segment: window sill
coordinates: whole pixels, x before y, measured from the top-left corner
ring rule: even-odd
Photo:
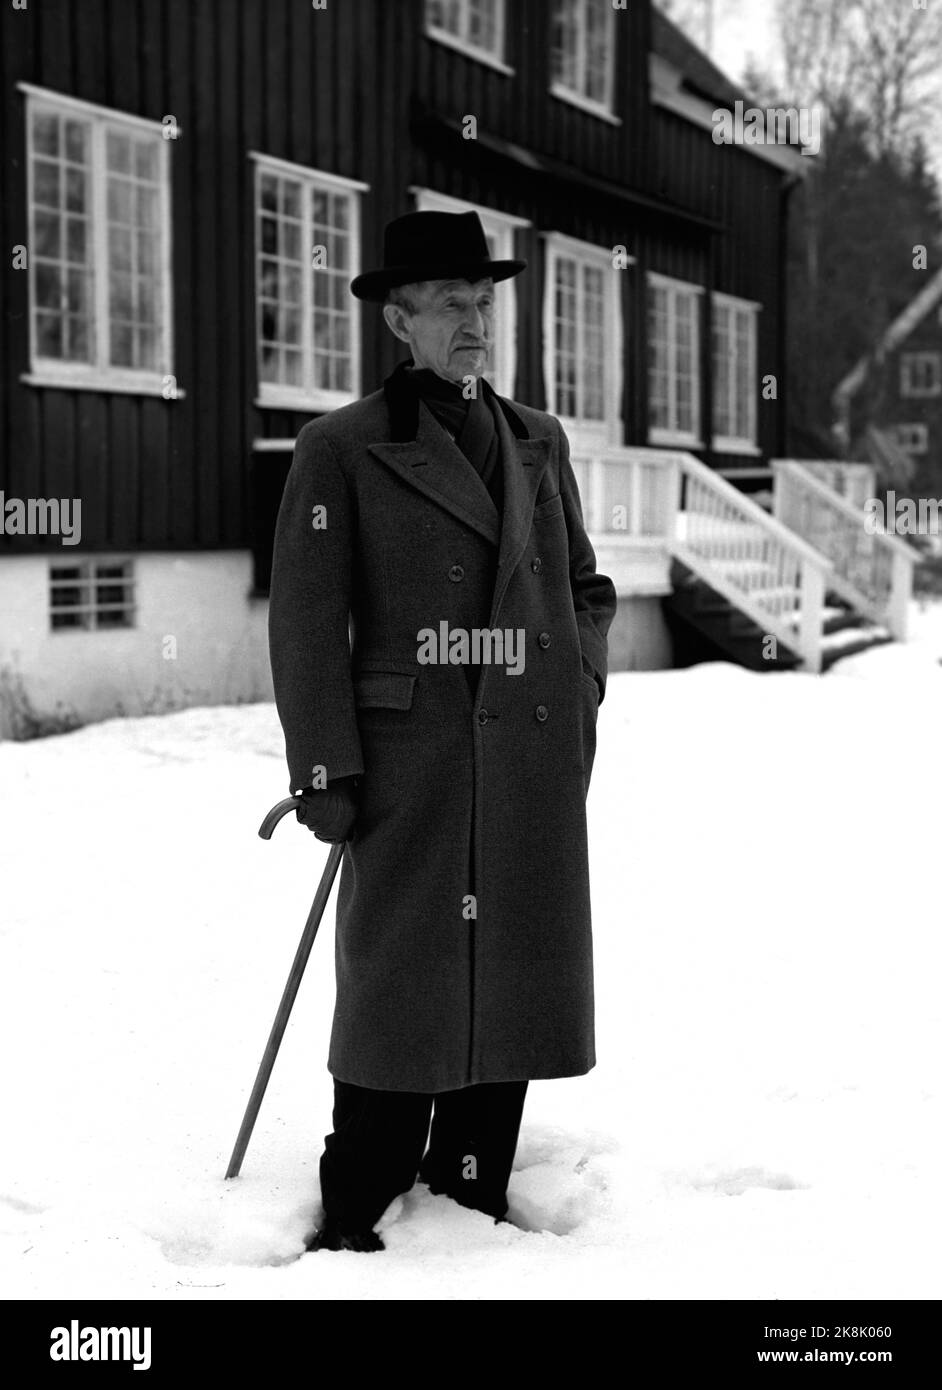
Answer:
[[[112,627],[51,627],[47,629],[47,635],[57,640],[63,638],[79,638],[125,636],[139,636],[141,629],[136,625],[116,625]]]
[[[296,441],[295,437],[284,437],[282,438],[257,438],[253,439],[251,447],[253,453],[289,453],[293,451]]]
[[[472,46],[447,31],[428,25],[425,30],[425,36],[429,39],[453,50],[506,76],[515,76],[515,70],[489,51]]]
[[[623,121],[606,106],[558,84],[552,84],[550,88],[550,94],[554,97],[569,104],[586,113],[597,117],[615,126],[621,126]]]
[[[323,413],[353,403],[359,398],[354,393],[342,392],[296,393],[289,390],[276,390],[261,390],[254,400],[255,407],[259,409],[281,409],[304,413]]]
[[[110,375],[80,375],[67,372],[62,373],[41,369],[34,372],[20,374],[21,383],[40,388],[90,391],[104,394],[115,393],[155,397],[165,400],[169,403],[187,398],[186,392],[176,386],[172,395],[166,395],[162,376],[158,378],[145,377],[140,380]]]
[[[619,422],[587,422],[577,417],[570,417],[558,414],[551,408],[548,413],[555,415],[563,429],[570,446],[570,453],[584,453],[599,454],[609,449],[623,447],[623,433]]]
[[[762,452],[753,442],[745,440],[725,437],[714,437],[712,444],[712,450],[717,453],[732,454],[754,457],[760,457]]]
[[[651,445],[658,446],[683,447],[689,449],[701,449],[705,447],[703,441],[695,435],[691,434],[663,429],[650,429],[648,438]]]

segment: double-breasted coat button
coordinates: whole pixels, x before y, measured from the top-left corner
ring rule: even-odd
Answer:
[[[541,632],[538,637],[538,643],[541,649],[545,649],[549,647],[551,643],[551,638],[549,633],[545,632]]]
[[[536,707],[535,714],[538,721],[543,722],[548,718],[549,712],[547,707],[541,704]]]
[[[536,574],[542,573],[543,563],[541,558],[537,557],[531,561],[531,571]]]
[[[460,582],[464,577],[464,570],[462,566],[457,563],[450,568],[448,576],[452,582]]]
[[[490,717],[489,712],[485,709],[482,708],[478,713],[478,720],[479,724],[483,725],[487,723]]]

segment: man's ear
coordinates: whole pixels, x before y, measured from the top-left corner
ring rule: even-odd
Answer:
[[[405,342],[411,342],[411,333],[408,326],[409,316],[403,306],[395,304],[384,304],[383,309],[383,315],[387,325],[397,338]]]

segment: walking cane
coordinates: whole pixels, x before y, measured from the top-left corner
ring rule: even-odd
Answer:
[[[226,1173],[226,1179],[238,1176],[297,993],[301,980],[344,850],[344,842],[332,845],[291,969],[254,1084]],[[268,812],[257,833],[268,841],[281,818],[301,804],[301,797],[292,796],[281,801]]]

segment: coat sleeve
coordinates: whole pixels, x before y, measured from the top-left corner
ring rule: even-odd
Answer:
[[[560,487],[569,539],[569,566],[570,582],[583,656],[591,668],[599,684],[599,703],[604,697],[608,666],[607,633],[615,615],[617,600],[614,586],[610,578],[597,572],[595,553],[585,529],[581,501],[570,459],[568,440],[559,422]]]
[[[280,506],[275,535],[269,606],[269,648],[276,705],[284,733],[291,793],[310,785],[315,767],[325,767],[327,780],[364,773],[350,661],[349,621],[354,545],[355,511],[349,485],[328,439],[312,422],[299,435]],[[315,527],[315,508],[324,508],[317,518],[325,524]]]

